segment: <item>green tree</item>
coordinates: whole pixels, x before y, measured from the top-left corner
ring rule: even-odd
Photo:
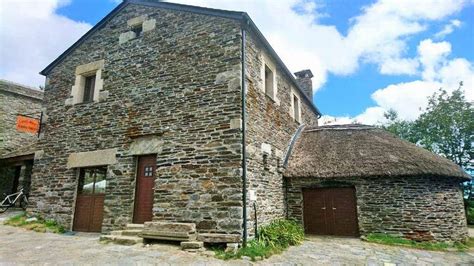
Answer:
[[[405,121],[398,118],[398,114],[394,110],[390,110],[383,115],[389,122],[382,127],[403,139],[407,140],[445,157],[451,160],[463,168],[467,168],[472,162],[474,154],[473,143],[474,145],[474,109],[471,103],[466,100],[462,88],[462,82],[459,87],[450,94],[443,89],[441,89],[429,98],[427,107],[415,121]]]
[[[473,158],[474,152],[473,148],[474,136],[474,110],[472,104],[466,101],[462,88],[462,83],[460,83],[460,87],[452,92],[452,94],[448,94],[445,90],[441,89],[430,98],[426,109],[415,122],[415,132],[417,143],[427,149],[443,156],[451,160],[460,166],[466,168],[470,163]]]
[[[473,162],[474,152],[473,146],[474,142],[474,113],[473,104],[466,100],[462,88],[462,81],[459,87],[450,94],[443,89],[441,89],[429,98],[428,105],[419,118],[412,122],[399,119],[396,111],[390,110],[383,115],[389,122],[381,127],[404,139],[414,143],[451,160],[466,170],[474,168]],[[470,206],[474,207],[474,183],[472,181],[463,183],[464,194],[467,213]]]
[[[414,122],[409,121],[405,121],[398,118],[398,114],[395,110],[391,109],[384,114],[384,117],[388,120],[388,124],[381,126],[386,130],[398,136],[402,139],[415,143],[417,142],[417,135],[415,131]]]

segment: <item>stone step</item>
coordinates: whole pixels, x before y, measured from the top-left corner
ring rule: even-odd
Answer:
[[[142,229],[144,228],[144,224],[127,224],[126,227],[128,229]]]
[[[111,235],[113,235],[120,236],[118,235],[125,236],[138,236],[138,234],[142,232],[142,229],[125,229],[127,230],[123,230],[113,231],[112,230]]]
[[[196,239],[196,227],[194,223],[180,223],[170,222],[157,221],[153,222],[145,222],[143,231],[138,236],[148,239],[166,240],[175,241],[192,241]]]
[[[103,241],[112,242],[116,244],[125,245],[133,245],[143,243],[143,239],[139,237],[133,236],[112,235],[111,235],[103,235],[100,237],[100,241]]]

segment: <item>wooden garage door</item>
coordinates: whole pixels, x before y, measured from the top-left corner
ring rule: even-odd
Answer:
[[[359,236],[357,218],[355,188],[318,188],[316,189],[307,189],[303,190],[304,209],[303,207],[305,233],[309,234],[345,236]]]
[[[80,169],[78,192],[76,200],[76,205],[74,217],[73,228],[74,231],[92,232],[101,232],[102,225],[106,182],[106,167],[99,167],[97,168],[90,168]]]

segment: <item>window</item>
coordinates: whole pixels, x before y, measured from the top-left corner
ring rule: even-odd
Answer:
[[[71,89],[70,97],[66,99],[65,104],[68,105],[76,105],[74,104],[97,102],[105,100],[107,97],[108,93],[102,91],[103,87],[102,70],[104,67],[104,60],[100,60],[92,62],[86,64],[77,66],[75,72],[75,82]]]
[[[294,117],[296,121],[300,122],[300,108],[299,103],[300,105],[298,97],[295,95],[293,95],[293,111]]]
[[[81,168],[79,174],[79,179],[78,194],[104,194],[106,187],[106,171],[107,171],[106,167],[95,167],[93,168]]]
[[[271,98],[274,99],[274,74],[272,70],[266,65],[265,66],[265,75],[264,79],[265,83],[265,94]]]
[[[135,37],[139,37],[142,34],[143,30],[143,24],[140,23],[140,24],[135,25],[130,29],[135,33]]]
[[[94,98],[94,91],[95,85],[96,75],[91,75],[93,76],[89,76],[85,77],[85,82],[83,94],[83,102],[92,102]]]
[[[300,98],[294,89],[291,89],[290,100],[291,100],[291,104],[289,112],[290,112],[290,115],[295,121],[300,122],[301,122],[301,105]]]
[[[145,166],[144,171],[144,176],[147,177],[152,177],[153,175],[153,166]]]

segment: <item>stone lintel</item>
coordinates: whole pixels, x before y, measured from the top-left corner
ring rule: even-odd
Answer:
[[[142,16],[135,17],[131,19],[128,20],[127,23],[128,26],[133,27],[141,24],[147,19],[147,15],[140,15]]]
[[[87,64],[81,65],[76,67],[75,74],[77,75],[81,75],[93,72],[95,72],[100,69],[103,69],[104,67],[104,59],[96,61]]]
[[[107,149],[105,150],[101,150],[86,152],[73,153],[69,155],[67,164],[67,168],[89,167],[94,166],[109,165],[117,163],[116,157],[117,149]]]
[[[162,139],[161,141],[161,138],[157,136],[142,136],[144,137],[139,137],[134,139],[130,146],[130,147],[129,151],[130,155],[135,155],[154,154],[158,154],[162,152],[163,145],[164,143]]]

